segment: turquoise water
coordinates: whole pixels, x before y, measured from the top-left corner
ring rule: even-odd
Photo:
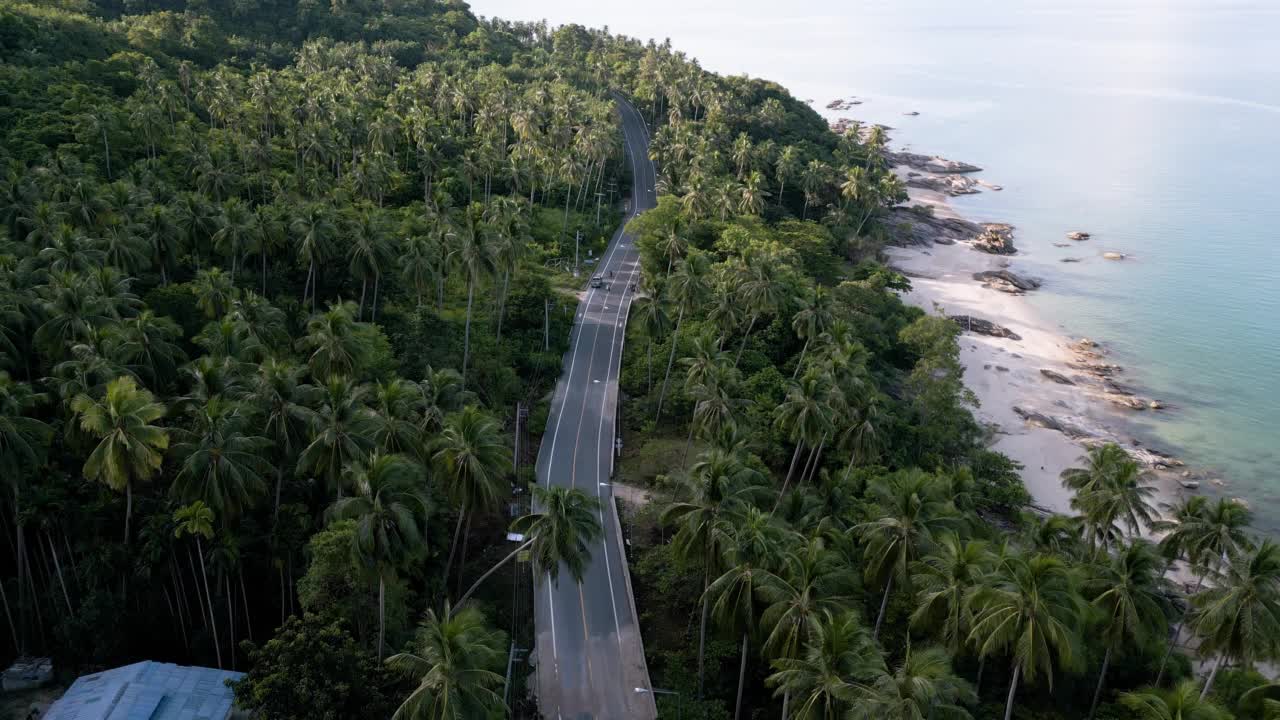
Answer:
[[[1071,335],[1101,339],[1130,374],[1127,380],[1177,408],[1140,418],[1146,431],[1191,462],[1211,468],[1227,481],[1226,493],[1250,498],[1262,526],[1280,528],[1280,269],[1280,3],[1253,1],[998,0],[970,3],[902,1],[767,3],[757,0],[689,3],[656,0],[636,9],[613,3],[550,0],[529,8],[514,0],[473,2],[477,12],[515,18],[546,16],[554,23],[572,20],[640,37],[666,37],[712,70],[772,78],[821,108],[832,98],[856,95],[865,103],[842,114],[892,126],[894,143],[984,166],[984,178],[1005,188],[955,201],[963,215],[1015,223],[1022,264],[1048,281],[1032,301]],[[1092,231],[1094,240],[1056,249],[1067,231]],[[1123,262],[1104,261],[1099,255],[1109,249],[1135,256]],[[1059,263],[1066,256],[1087,258],[1079,264]]]

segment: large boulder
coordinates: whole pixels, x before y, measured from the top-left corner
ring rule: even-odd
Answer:
[[[979,235],[983,230],[982,226],[960,218],[936,217],[927,210],[927,206],[895,207],[890,210],[884,224],[889,232],[890,240],[895,244],[903,246],[943,244],[952,244],[958,241],[967,241]]]
[[[972,248],[992,254],[1009,255],[1016,252],[1013,242],[1013,226],[1001,223],[988,223],[983,225],[983,231],[972,241]]]
[[[892,165],[901,165],[925,172],[939,174],[961,174],[982,171],[981,167],[967,163],[947,159],[935,156],[906,152],[887,152],[886,159]]]
[[[967,315],[950,315],[949,318],[964,330],[984,335],[1015,340],[1021,340],[1021,336],[1007,328],[987,320]]]
[[[1056,383],[1066,385],[1075,385],[1075,382],[1063,374],[1053,370],[1045,368],[1041,368],[1040,373],[1046,378]]]
[[[993,286],[997,289],[1005,289],[999,285],[1007,285],[1019,292],[1023,292],[1039,288],[1041,283],[1035,279],[1021,276],[1007,270],[990,270],[978,272],[973,274],[974,279]]]

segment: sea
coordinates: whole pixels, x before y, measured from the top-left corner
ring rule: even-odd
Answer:
[[[966,218],[1015,224],[1019,267],[1046,280],[1027,300],[1070,336],[1097,339],[1126,371],[1125,381],[1169,408],[1134,416],[1138,434],[1223,483],[1204,483],[1204,491],[1247,499],[1262,530],[1280,530],[1280,0],[887,0],[768,2],[761,0],[651,0],[642,4],[609,0],[474,0],[479,15],[576,23],[670,43],[712,71],[774,80],[830,118],[848,117],[889,126],[892,145],[981,165],[981,178],[1003,188],[952,200]],[[1092,233],[1092,240],[1058,248],[1075,229]],[[846,111],[825,110],[835,98],[861,101]],[[1124,253],[1125,261],[1105,260],[1103,252]]]

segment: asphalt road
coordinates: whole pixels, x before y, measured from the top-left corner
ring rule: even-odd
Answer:
[[[613,467],[617,390],[627,314],[632,298],[630,283],[639,281],[639,260],[632,237],[623,232],[627,220],[656,205],[654,168],[648,156],[648,132],[638,111],[617,96],[634,183],[626,218],[614,235],[599,267],[584,272],[584,280],[594,273],[612,287],[587,288],[579,303],[569,351],[564,358],[564,373],[558,382],[537,462],[538,482],[577,488],[600,500],[603,537],[594,544],[591,559],[580,584],[565,570],[554,585],[542,576],[535,589],[537,688],[540,710],[545,718],[559,720],[657,718],[651,689],[610,482]]]

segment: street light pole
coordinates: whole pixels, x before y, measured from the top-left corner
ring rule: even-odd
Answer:
[[[580,230],[575,232],[575,254],[574,277],[579,277],[580,273],[579,251],[580,243],[580,237],[581,233]]]
[[[649,693],[657,695],[670,695],[676,697],[677,711],[677,720],[680,720],[682,708],[682,694],[676,691],[653,688],[650,689],[637,687],[633,691],[638,694]]]

